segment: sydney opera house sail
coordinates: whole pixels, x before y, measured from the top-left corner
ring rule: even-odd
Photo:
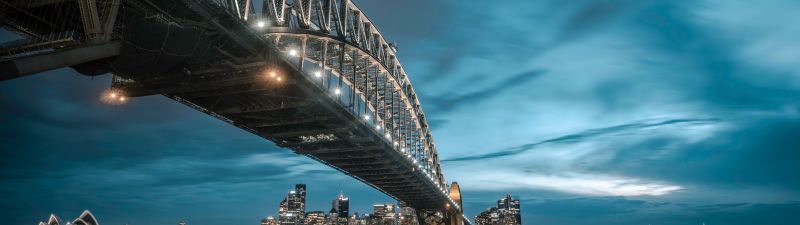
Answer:
[[[61,219],[54,214],[51,214],[46,222],[42,221],[37,225],[99,225],[94,215],[88,210],[84,210],[77,218],[70,223],[64,224]]]

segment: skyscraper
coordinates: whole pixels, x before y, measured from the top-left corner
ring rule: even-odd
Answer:
[[[510,216],[514,217],[515,223],[520,225],[521,221],[520,206],[520,201],[517,199],[513,199],[511,195],[509,193],[498,201],[498,209],[503,209],[507,211]]]
[[[332,209],[337,213],[338,217],[343,218],[347,218],[349,215],[349,198],[345,196],[340,191],[340,195],[337,198],[332,201]]]
[[[476,217],[475,221],[477,225],[521,225],[520,202],[518,199],[513,199],[511,195],[507,193],[507,195],[503,197],[497,201],[497,206],[487,209]]]
[[[296,204],[296,208],[301,212],[305,212],[306,210],[306,184],[295,184],[295,189],[297,196],[300,199],[294,204]]]
[[[298,225],[303,224],[305,215],[305,210],[306,188],[305,184],[296,184],[295,188],[294,190],[290,190],[286,197],[282,201],[279,206],[279,223],[282,225]]]
[[[332,200],[330,209],[327,213],[322,211],[313,211],[306,213],[306,184],[297,184],[294,189],[289,190],[285,198],[282,199],[279,206],[279,216],[277,218],[270,216],[261,220],[261,225],[419,225],[418,218],[414,209],[403,205],[402,203],[394,204],[378,204],[374,205],[374,214],[368,214],[350,213],[349,206],[349,197],[345,196],[342,192]],[[39,224],[42,225],[60,225],[58,224]]]

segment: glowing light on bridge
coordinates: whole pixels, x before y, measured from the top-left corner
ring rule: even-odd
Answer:
[[[369,115],[365,115],[364,118],[365,120],[369,121],[370,120],[370,116]]]
[[[264,28],[265,26],[265,22],[263,21],[258,21],[256,25],[257,25],[258,28]]]
[[[104,92],[101,96],[101,101],[106,104],[115,105],[120,105],[125,103],[127,99],[121,91],[116,89],[111,89],[104,91]]]
[[[376,127],[376,130],[380,130],[381,129],[380,125],[376,125],[375,129]]]
[[[289,51],[289,55],[292,56],[297,56],[298,54],[297,50],[293,49],[290,49]]]
[[[340,88],[339,90],[338,88],[334,90],[334,92],[336,95],[340,95],[341,93]]]
[[[319,71],[318,71],[314,73],[314,76],[318,78],[322,77],[321,76],[321,72]]]

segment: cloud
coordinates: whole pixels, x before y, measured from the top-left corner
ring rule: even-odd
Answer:
[[[735,189],[752,188],[764,186],[773,189],[773,193],[784,198],[791,198],[792,194],[782,193],[778,190],[796,190],[800,185],[800,175],[791,171],[791,166],[800,163],[800,156],[795,147],[800,145],[800,140],[793,137],[800,133],[800,117],[793,114],[781,114],[777,115],[761,115],[758,120],[751,121],[739,119],[731,120],[728,128],[717,131],[712,136],[696,142],[681,142],[671,137],[655,137],[628,145],[617,145],[618,154],[606,161],[596,162],[589,169],[602,169],[606,171],[621,172],[635,176],[656,177],[682,183],[694,183],[711,189],[730,188]],[[668,149],[669,153],[653,159],[645,157],[654,153],[654,149]],[[665,173],[665,168],[669,168],[670,173]]]
[[[526,82],[531,80],[545,73],[545,71],[539,70],[532,70],[516,74],[495,84],[477,91],[469,92],[465,94],[456,94],[460,92],[449,92],[441,96],[429,98],[428,108],[432,106],[432,111],[440,115],[446,114],[448,112],[455,110],[464,105],[473,105],[485,100],[491,99],[494,97],[499,96],[505,93],[505,91],[526,84]]]
[[[565,172],[554,174],[537,174],[533,173],[525,174],[506,171],[492,171],[490,172],[477,172],[473,177],[464,177],[459,182],[465,184],[465,188],[475,191],[506,190],[523,190],[527,189],[544,190],[550,190],[574,194],[594,196],[660,196],[684,189],[681,186],[666,184],[662,182],[642,181],[644,180],[627,177],[596,174],[582,174],[571,172]]]
[[[591,138],[608,135],[629,133],[646,129],[657,128],[665,126],[687,126],[711,124],[721,122],[717,119],[705,119],[687,118],[685,119],[677,119],[659,120],[655,121],[651,120],[639,121],[631,123],[607,127],[586,130],[576,133],[517,146],[479,155],[467,156],[451,158],[442,160],[442,162],[472,161],[477,160],[482,160],[515,155],[520,154],[533,149],[541,145],[548,144],[557,144],[581,142]]]

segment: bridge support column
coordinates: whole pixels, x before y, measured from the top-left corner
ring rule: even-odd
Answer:
[[[417,216],[420,225],[445,225],[444,215],[442,212],[429,210],[417,210]]]
[[[444,214],[443,223],[444,223],[448,225],[463,225],[462,212],[452,207],[448,207],[448,208]]]
[[[463,225],[462,214],[460,210],[456,210],[452,208],[449,208],[444,211],[418,210],[416,211],[417,215],[418,221],[420,225]]]

